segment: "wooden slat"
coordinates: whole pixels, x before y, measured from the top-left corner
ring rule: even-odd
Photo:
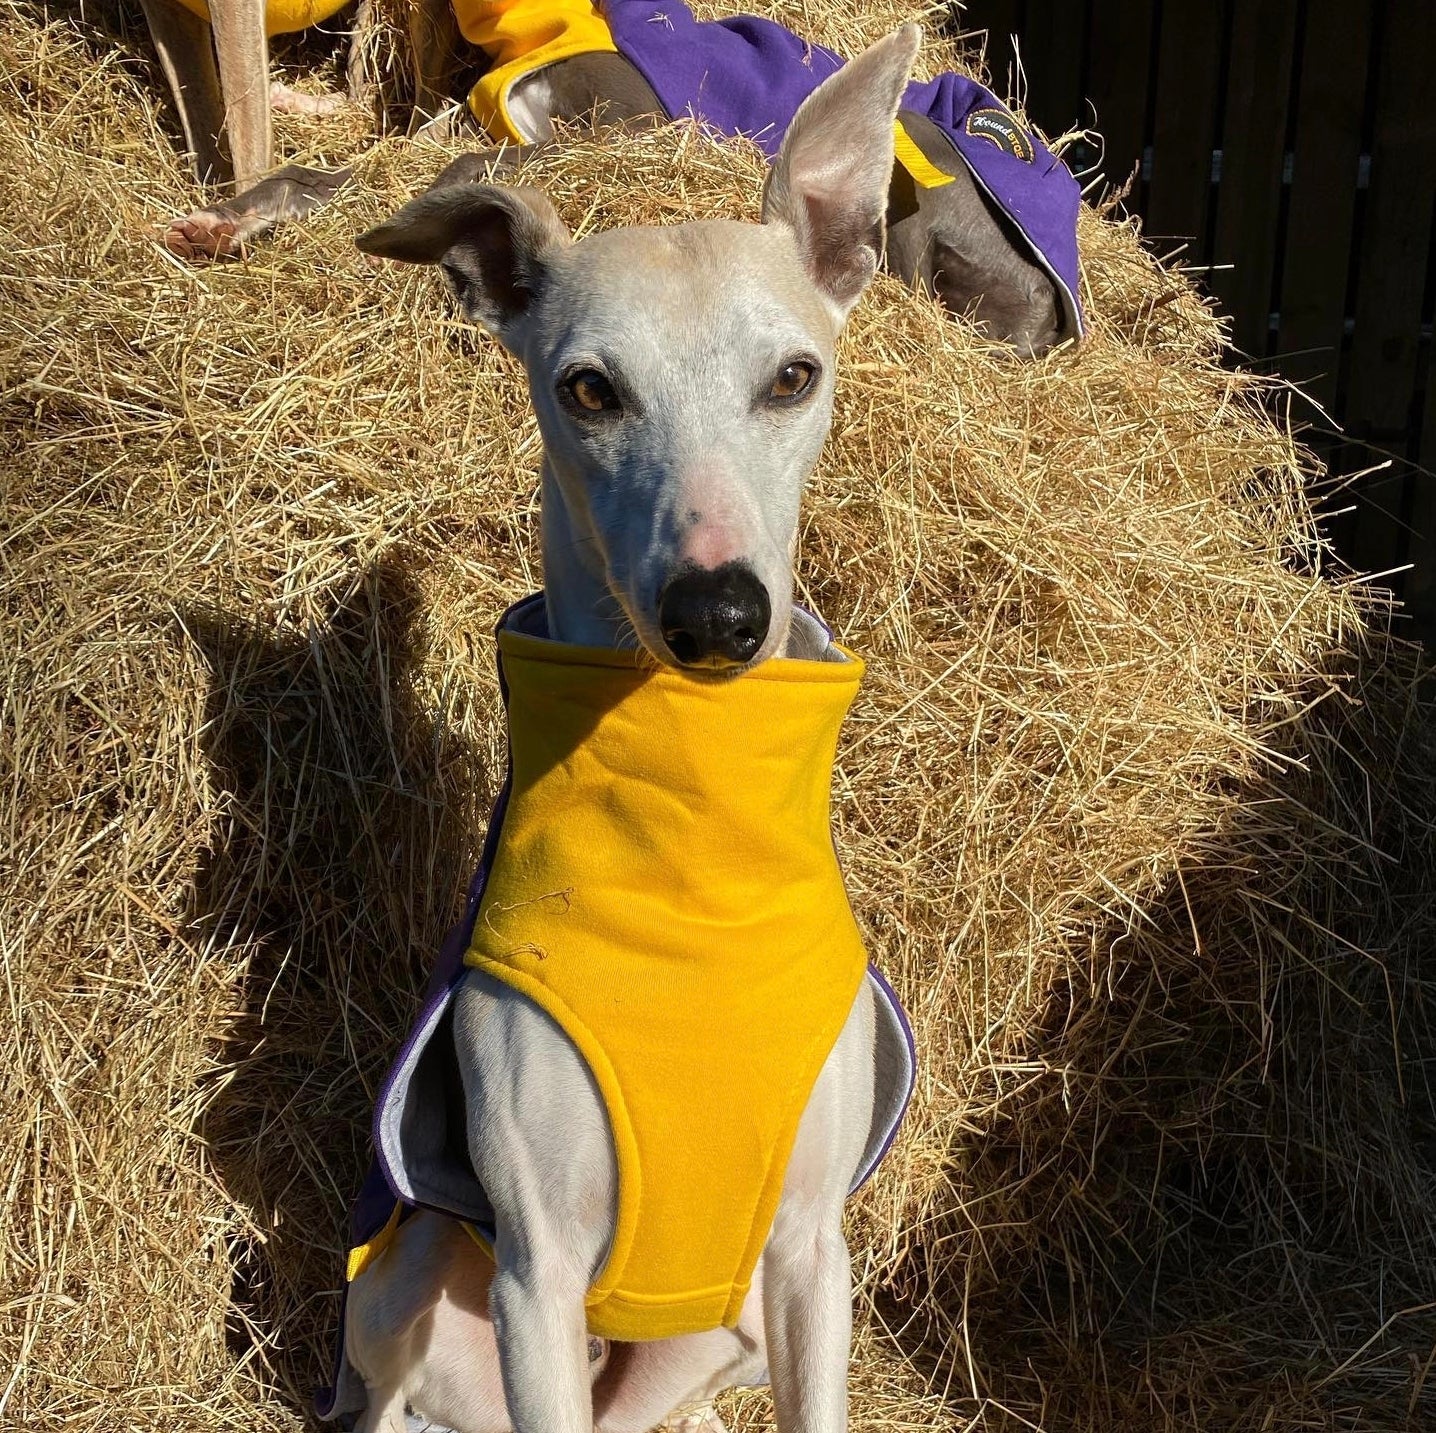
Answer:
[[[1343,540],[1343,552],[1359,571],[1386,573],[1379,585],[1394,590],[1399,597],[1407,596],[1406,575],[1392,572],[1407,560],[1406,530],[1401,516],[1411,475],[1409,464],[1393,453],[1389,445],[1375,445],[1361,453],[1363,466],[1374,466],[1390,453],[1393,461],[1385,470],[1366,479],[1354,490],[1355,508]]]
[[[1415,455],[1416,468],[1411,475],[1407,509],[1407,558],[1413,565],[1405,586],[1405,598],[1415,633],[1436,651],[1436,351],[1428,351],[1426,378],[1420,422],[1420,446]],[[1436,222],[1434,220],[1427,262],[1428,285],[1436,282]]]
[[[961,20],[963,32],[987,31],[987,62],[995,90],[1005,99],[1015,90],[1015,56],[1012,38],[1020,32],[1024,7],[1023,0],[976,0],[962,9]]]
[[[1373,432],[1393,437],[1405,431],[1412,400],[1436,181],[1436,116],[1430,92],[1430,77],[1436,66],[1436,21],[1430,0],[1385,0],[1386,17],[1378,79],[1377,106],[1370,184],[1359,269],[1348,412],[1354,421],[1370,422]]]
[[[1153,79],[1150,55],[1155,6],[1151,0],[1095,0],[1092,18],[1089,97],[1096,110],[1096,126],[1105,139],[1103,171],[1114,187],[1124,185],[1140,162],[1145,141],[1146,118]],[[1136,209],[1140,201],[1139,183],[1129,196],[1128,207]]]
[[[1187,241],[1183,263],[1205,262],[1204,247],[1220,69],[1222,7],[1211,0],[1170,0],[1162,6],[1159,64],[1157,79],[1159,102],[1154,138],[1154,156],[1146,230],[1156,239]]]
[[[1234,14],[1222,141],[1222,162],[1212,264],[1232,266],[1212,272],[1208,286],[1234,320],[1233,339],[1243,353],[1259,357],[1266,351],[1282,191],[1282,174],[1291,83],[1291,65],[1296,36],[1297,0],[1265,0],[1259,4],[1239,4]]]
[[[1405,598],[1419,635],[1436,645],[1436,361],[1429,365],[1425,395],[1419,470],[1412,477],[1408,558],[1414,565],[1406,584]]]
[[[1385,0],[1369,193],[1362,239],[1346,415],[1348,427],[1393,451],[1404,454],[1411,422],[1420,338],[1420,319],[1436,191],[1436,115],[1431,107],[1430,76],[1436,65],[1436,33],[1430,0]],[[1362,504],[1357,516],[1353,553],[1358,566],[1379,570],[1400,561],[1408,543],[1399,518],[1409,471],[1401,464],[1402,480],[1382,482]]]
[[[1370,5],[1359,0],[1308,0],[1300,84],[1297,99],[1296,136],[1279,309],[1278,350],[1282,375],[1298,382],[1329,410],[1335,399],[1337,366],[1342,337],[1370,36]]]
[[[1021,54],[1026,81],[1026,107],[1029,117],[1050,137],[1055,137],[1082,123],[1082,68],[1086,31],[1086,6],[1079,0],[1028,0],[1021,42]]]

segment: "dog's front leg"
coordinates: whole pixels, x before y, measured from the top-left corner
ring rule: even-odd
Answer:
[[[175,0],[141,0],[160,64],[168,80],[197,178],[204,185],[229,183],[234,176],[228,148],[223,95],[209,25]]]
[[[847,1419],[846,1379],[852,1328],[850,1258],[841,1225],[842,1206],[785,1203],[780,1208],[764,1256],[763,1297],[770,1374],[779,1433],[842,1433]]]
[[[770,1375],[780,1433],[843,1433],[847,1415],[846,1381],[852,1329],[850,1259],[841,1223],[850,1180],[862,1157],[873,1104],[875,1017],[871,990],[865,985],[820,1075],[804,1111],[785,1180],[784,1191],[762,1259],[762,1294]]]
[[[616,1163],[603,1100],[583,1059],[556,1024],[527,999],[475,971],[468,974],[456,1000],[454,1037],[466,1102],[470,1158],[494,1210],[496,1270],[489,1293],[505,1396],[514,1433],[593,1433],[593,1407],[584,1296],[604,1262],[614,1226],[617,1191]]]
[[[257,182],[271,165],[272,142],[270,86],[265,0],[214,0],[210,12],[225,110],[226,133],[236,189],[240,191]]]
[[[505,1397],[515,1433],[593,1433],[593,1413],[588,1336],[585,1325],[584,1295],[591,1277],[590,1261],[576,1260],[558,1230],[539,1231],[537,1240],[547,1246],[541,1251],[533,1247],[532,1229],[521,1238],[501,1235],[496,1251],[497,1270],[491,1286],[490,1303],[496,1331]]]

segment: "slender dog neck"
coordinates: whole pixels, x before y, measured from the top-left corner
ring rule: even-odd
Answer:
[[[544,460],[541,484],[541,537],[547,617],[550,635],[557,641],[580,646],[623,649],[636,647],[637,640],[619,604],[608,589],[599,545],[584,523],[576,523],[548,459]]]

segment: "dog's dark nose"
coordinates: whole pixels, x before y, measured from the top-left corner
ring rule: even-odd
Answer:
[[[764,587],[748,564],[734,561],[713,569],[692,569],[673,578],[663,587],[659,601],[659,620],[663,638],[676,660],[682,665],[719,667],[745,664],[758,652],[769,630],[771,614],[769,598]]]

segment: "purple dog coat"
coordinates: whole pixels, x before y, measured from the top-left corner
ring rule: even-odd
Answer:
[[[600,8],[616,47],[644,76],[671,118],[692,116],[723,135],[748,135],[772,158],[801,102],[844,63],[833,51],[806,42],[773,21],[750,16],[700,23],[679,0],[602,0]],[[1064,335],[1081,335],[1076,231],[1081,189],[1064,163],[1016,121],[989,89],[964,76],[948,72],[929,82],[909,84],[900,109],[924,116],[939,129],[989,198],[1011,221],[1058,288],[1064,314]]]

